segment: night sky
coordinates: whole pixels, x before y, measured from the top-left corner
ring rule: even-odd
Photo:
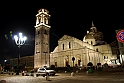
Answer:
[[[59,37],[60,39],[64,34],[69,35],[77,38],[81,40],[83,40],[83,38],[88,30],[91,28],[91,24],[93,20],[94,24],[98,31],[103,32],[104,38],[104,39],[107,43],[111,43],[112,41],[116,40],[116,35],[115,30],[120,29],[122,29],[124,26],[124,15],[123,10],[124,12],[124,7],[119,7],[122,5],[115,3],[117,4],[109,3],[95,3],[73,2],[48,2],[49,1],[43,2],[42,0],[33,2],[34,1],[27,2],[23,2],[18,0],[17,2],[4,2],[6,1],[1,2],[0,11],[0,29],[1,27],[0,34],[0,62],[4,62],[5,59],[13,58],[18,56],[18,47],[17,47],[13,38],[14,34],[15,35],[19,33],[17,32],[22,32],[24,36],[25,36],[29,37],[24,46],[21,47],[21,56],[29,55],[33,55],[34,53],[34,41],[35,27],[34,27],[36,23],[36,16],[34,16],[38,13],[37,11],[41,8],[45,8],[50,11],[49,12],[51,16],[50,21],[50,27],[51,25],[50,34],[50,52],[51,50],[52,52],[57,45]],[[12,31],[12,36],[10,36],[10,31]],[[6,37],[4,36],[7,35]]]

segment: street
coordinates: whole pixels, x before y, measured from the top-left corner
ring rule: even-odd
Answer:
[[[88,74],[85,72],[74,73],[74,76],[71,76],[71,73],[58,73],[54,76],[49,76],[49,80],[46,80],[46,77],[40,76],[36,77],[32,76],[22,76],[21,74],[19,75],[15,75],[1,74],[0,76],[0,80],[6,80],[6,83],[43,83],[47,82],[54,83],[78,83],[76,82],[81,83],[101,83],[99,82],[106,83],[120,83],[124,82],[124,72],[109,72],[99,71],[101,72],[96,72],[89,74]]]

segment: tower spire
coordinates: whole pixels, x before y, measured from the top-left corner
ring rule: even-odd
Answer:
[[[94,24],[92,20],[92,27],[94,27]]]

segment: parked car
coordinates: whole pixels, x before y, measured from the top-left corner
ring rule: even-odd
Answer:
[[[118,67],[118,65],[114,63],[110,63],[109,65],[108,63],[108,66],[114,68]]]
[[[37,73],[40,75],[47,76],[45,75],[50,75],[54,76],[56,73],[56,71],[54,70],[52,70],[48,68],[38,68]]]

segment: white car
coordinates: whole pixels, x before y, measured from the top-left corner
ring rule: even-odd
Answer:
[[[56,71],[54,70],[52,70],[48,68],[38,68],[37,73],[40,75],[47,76],[45,75],[50,75],[54,76],[56,73]]]
[[[119,67],[117,66],[119,65],[112,63],[107,65],[113,68]]]

